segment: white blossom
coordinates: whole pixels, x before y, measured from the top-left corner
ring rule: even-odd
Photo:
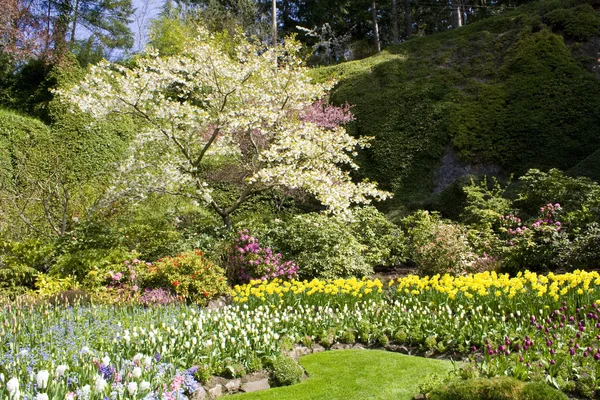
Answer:
[[[9,396],[13,396],[14,394],[19,392],[19,383],[17,378],[13,377],[7,382],[6,387],[7,391],[9,392]]]
[[[65,372],[68,368],[68,366],[63,364],[64,365],[58,365],[55,371],[55,375],[56,377],[60,377],[64,375]]]
[[[36,375],[36,379],[37,385],[39,389],[44,389],[47,387],[49,376],[49,372],[46,370],[40,370]]]
[[[150,190],[186,195],[199,204],[208,204],[220,214],[232,211],[232,204],[218,205],[211,194],[213,187],[208,183],[221,180],[234,181],[241,190],[239,202],[260,191],[280,186],[304,190],[312,194],[333,213],[344,215],[351,204],[365,204],[390,197],[389,193],[379,190],[373,182],[353,183],[349,171],[359,168],[353,160],[358,149],[369,147],[369,138],[354,138],[341,127],[332,129],[301,119],[302,112],[325,96],[334,83],[319,84],[311,81],[297,53],[299,44],[289,41],[275,50],[237,41],[234,52],[224,51],[220,42],[202,29],[196,39],[188,42],[182,55],[161,58],[152,48],[130,68],[105,62],[93,66],[84,81],[69,90],[56,91],[58,95],[98,119],[110,114],[128,113],[137,117],[139,131],[116,172],[108,195],[142,199]],[[276,55],[279,61],[277,66],[272,62]]]
[[[106,380],[102,377],[103,376],[98,375],[95,380],[94,385],[94,390],[98,392],[103,392],[107,384]]]
[[[138,384],[135,382],[130,382],[129,384],[128,382],[127,389],[128,391],[131,396],[135,395],[138,389]]]
[[[132,376],[135,378],[139,378],[142,374],[142,369],[139,367],[135,367],[132,372]]]

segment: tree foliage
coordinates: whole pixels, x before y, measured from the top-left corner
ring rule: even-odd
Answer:
[[[262,191],[277,187],[300,188],[312,194],[334,213],[342,213],[352,204],[368,203],[373,199],[385,199],[389,194],[377,189],[375,184],[366,181],[355,183],[351,180],[350,170],[359,168],[352,159],[357,149],[368,146],[368,138],[352,138],[341,126],[329,127],[301,116],[314,102],[325,97],[329,84],[312,84],[297,54],[299,45],[290,41],[275,49],[266,49],[259,45],[250,43],[238,36],[233,37],[233,46],[200,29],[198,36],[187,45],[181,55],[160,58],[152,50],[132,68],[106,63],[93,67],[84,81],[70,90],[63,90],[58,93],[98,120],[111,113],[131,114],[144,121],[119,169],[120,176],[111,191],[115,195],[137,196],[150,190],[181,194],[208,205],[221,216],[226,227],[231,225],[230,215],[248,198]],[[218,182],[234,183],[238,190],[238,197],[230,204],[219,204],[212,195]]]

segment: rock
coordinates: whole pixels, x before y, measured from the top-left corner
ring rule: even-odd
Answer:
[[[220,309],[225,307],[231,303],[231,298],[230,298],[226,296],[221,296],[209,301],[206,307],[208,309]]]
[[[264,379],[268,379],[269,378],[269,374],[264,371],[258,371],[251,374],[245,376],[241,378],[241,382],[243,383],[259,381]]]
[[[364,345],[360,344],[361,343],[357,343],[352,346],[352,349],[356,349],[363,350],[365,349]]]
[[[313,353],[317,353],[325,351],[325,348],[322,346],[318,344],[314,344],[312,347],[312,351]]]
[[[400,346],[399,347],[397,351],[403,354],[410,354],[410,351],[406,346],[402,345]]]
[[[217,384],[215,387],[208,389],[208,393],[210,397],[211,400],[213,400],[219,398],[222,394],[222,386],[221,384]]]
[[[456,153],[451,146],[448,145],[442,158],[442,163],[434,178],[435,184],[434,190],[433,192],[437,194],[441,192],[458,178],[470,175],[482,175],[484,174],[497,176],[500,171],[500,167],[493,164],[474,164],[470,162],[461,161]]]
[[[293,358],[296,359],[300,358],[300,357],[311,353],[312,352],[310,348],[303,346],[297,346],[289,352],[288,355]]]
[[[241,391],[246,392],[252,392],[270,389],[270,387],[269,382],[267,378],[265,378],[257,381],[247,382],[241,385]]]
[[[417,394],[416,396],[415,394],[414,400],[425,400],[427,397],[423,394]]]
[[[234,379],[230,381],[225,385],[226,390],[230,393],[233,393],[239,391],[240,389],[241,384],[242,384],[240,379]]]
[[[348,349],[352,347],[353,346],[349,344],[335,343],[335,344],[331,346],[331,350],[343,350]]]
[[[207,394],[205,389],[203,388],[205,387],[200,386],[200,388],[192,394],[190,400],[204,400],[207,398]]]

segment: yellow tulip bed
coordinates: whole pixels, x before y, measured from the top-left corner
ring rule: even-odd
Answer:
[[[300,332],[314,340],[325,342],[357,340],[369,344],[385,345],[390,342],[418,347],[424,351],[458,354],[471,358],[479,373],[490,376],[507,374],[523,379],[545,379],[563,390],[584,394],[596,389],[600,380],[600,275],[596,272],[577,271],[571,273],[542,275],[527,271],[514,277],[488,272],[456,277],[448,276],[421,277],[412,275],[384,282],[377,279],[297,280],[252,281],[248,284],[234,287],[234,302],[249,308],[266,307],[273,309],[316,309],[315,322],[300,329],[295,328],[288,330],[292,336]]]

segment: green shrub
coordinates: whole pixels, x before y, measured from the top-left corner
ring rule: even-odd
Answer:
[[[225,367],[222,372],[222,375],[227,378],[238,378],[243,376],[246,375],[246,369],[244,365],[240,363],[236,363],[234,364],[225,366]]]
[[[565,394],[541,382],[531,383],[525,383],[510,377],[498,377],[490,379],[480,378],[465,380],[457,380],[435,388],[429,393],[430,400],[471,400],[475,399],[482,400],[559,400],[568,399]]]
[[[561,248],[558,256],[560,265],[565,268],[572,269],[591,269],[600,268],[600,224],[595,222],[588,225],[583,232],[577,234],[575,238],[571,241],[569,245]]]
[[[354,344],[356,341],[356,335],[354,330],[348,328],[344,330],[339,339],[340,342],[346,344]]]
[[[37,293],[41,296],[49,296],[56,295],[63,292],[70,290],[75,290],[80,289],[79,284],[73,277],[69,277],[61,278],[49,275],[39,274],[36,279],[35,285],[37,289]]]
[[[567,395],[551,387],[543,382],[537,381],[532,382],[527,382],[524,387],[523,392],[523,400],[564,400],[568,399]]]
[[[70,276],[74,276],[80,281],[85,283],[90,289],[98,286],[99,282],[95,279],[97,271],[101,272],[99,276],[100,282],[106,277],[101,273],[115,265],[120,264],[125,260],[129,258],[131,253],[124,248],[117,247],[113,249],[97,248],[85,248],[78,250],[72,249],[67,253],[62,254],[57,257],[55,263],[50,269],[50,274],[61,277]]]
[[[22,241],[3,241],[0,237],[0,289],[10,289],[14,290],[19,287],[33,289],[37,274],[42,273],[47,271],[51,262],[53,257],[54,249],[52,245],[39,240],[33,239]]]
[[[204,384],[208,383],[208,382],[213,375],[213,371],[209,366],[202,364],[200,364],[194,375],[194,378],[199,382],[200,382]]]
[[[263,234],[264,240],[298,265],[300,277],[305,279],[316,278],[333,278],[370,275],[373,271],[373,267],[379,265],[395,265],[405,260],[406,240],[401,230],[388,220],[373,207],[355,208],[347,218],[314,213],[298,215],[282,220],[276,220]]]
[[[305,372],[295,359],[284,355],[280,355],[273,361],[272,368],[272,374],[275,384],[282,386],[292,385],[300,382]]]
[[[252,356],[245,360],[245,362],[247,366],[247,373],[251,373],[263,370],[263,363],[261,359],[257,356]]]
[[[379,346],[384,347],[388,346],[389,344],[389,340],[388,336],[383,333],[384,332],[379,332],[376,337],[376,341]]]
[[[274,248],[280,251],[288,258],[294,261],[299,267],[298,273],[302,279],[319,278],[332,278],[356,276],[364,276],[372,273],[372,267],[366,261],[364,254],[367,247],[360,243],[348,224],[336,217],[331,217],[321,214],[312,213],[293,217],[286,221],[276,222],[268,234]]]
[[[591,5],[587,4],[583,4],[571,9],[559,8],[545,14],[544,19],[552,28],[559,30],[563,30],[566,36],[579,40],[584,40],[597,35],[600,28],[600,17]]]
[[[502,271],[514,274],[526,269],[535,270],[555,269],[558,264],[559,255],[563,248],[570,245],[568,235],[562,225],[562,209],[560,205],[550,203],[541,207],[539,213],[536,217],[526,222],[522,222],[512,214],[504,217],[503,222],[504,226],[500,230],[500,238],[504,240],[505,245],[502,249]]]
[[[407,342],[408,337],[407,333],[403,330],[399,330],[395,332],[393,336],[393,339],[395,343],[402,344]]]
[[[579,177],[575,178],[567,176],[558,169],[552,169],[546,172],[535,169],[531,169],[519,179],[517,190],[518,197],[514,205],[519,208],[528,216],[537,216],[541,207],[549,203],[558,203],[562,206],[561,216],[563,221],[573,230],[581,229],[591,222],[600,222],[600,185],[587,178]]]
[[[406,261],[406,239],[402,231],[373,206],[367,206],[354,209],[352,212],[352,220],[350,227],[358,241],[367,248],[364,252],[365,260],[370,266],[393,266]]]
[[[417,264],[420,276],[432,276],[436,274],[447,274],[455,275],[468,271],[476,257],[468,241],[466,229],[457,224],[443,221],[438,214],[425,211],[419,211],[404,219],[403,223],[407,229],[410,240],[410,258]]]
[[[597,224],[600,220],[600,185],[586,178],[575,178],[567,176],[557,169],[552,169],[547,172],[531,169],[515,183],[504,188],[497,182],[490,186],[485,179],[478,183],[473,182],[463,188],[467,196],[467,205],[462,214],[463,221],[468,224],[470,241],[481,256],[470,266],[473,271],[491,269],[514,273],[525,270],[544,270],[560,268],[575,269],[595,266],[600,255]]]
[[[223,294],[229,294],[230,290],[227,284],[224,270],[206,259],[201,251],[180,253],[177,257],[165,257],[148,266],[144,266],[140,273],[143,288],[163,288],[170,289],[187,301],[193,303],[204,304],[213,297]]]
[[[437,346],[437,341],[436,336],[432,335],[433,336],[428,336],[425,340],[424,344],[426,349],[431,350],[435,349]]]

